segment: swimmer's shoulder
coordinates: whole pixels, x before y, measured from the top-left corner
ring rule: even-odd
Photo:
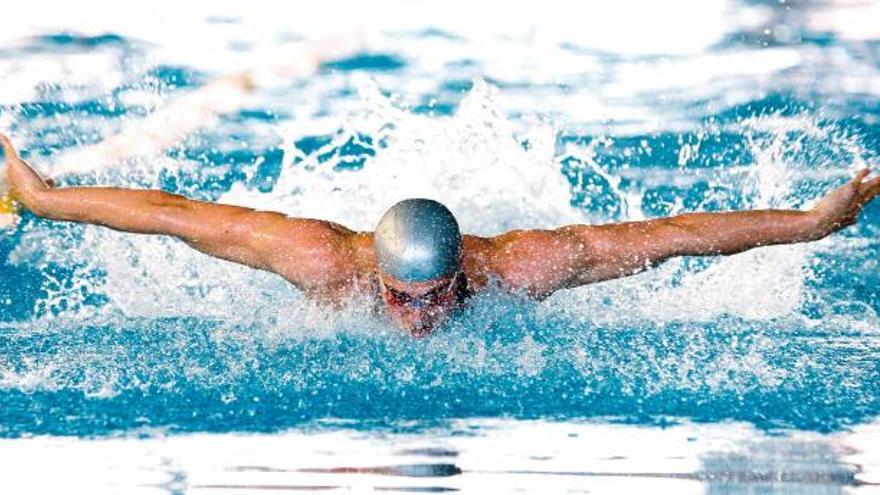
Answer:
[[[496,265],[495,246],[490,238],[472,235],[462,235],[462,268],[467,280],[468,291],[472,294],[486,288],[493,280],[497,279],[499,274]]]
[[[512,230],[493,237],[466,236],[463,240],[464,250],[463,264],[468,278],[475,290],[486,288],[495,285],[500,288],[516,293],[524,294],[531,298],[542,298],[532,293],[530,284],[533,280],[543,278],[546,272],[545,264],[539,261],[553,256],[552,243],[546,242],[558,235],[552,230]]]
[[[373,241],[373,232],[353,232],[347,243],[348,248],[343,255],[349,264],[349,268],[352,276],[360,279],[371,278],[377,272],[378,260]]]

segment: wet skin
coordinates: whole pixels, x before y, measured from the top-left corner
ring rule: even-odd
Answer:
[[[15,199],[38,216],[54,220],[95,224],[130,233],[169,235],[206,254],[280,275],[312,298],[337,304],[366,292],[382,301],[393,322],[416,336],[423,336],[442,322],[461,301],[446,294],[418,307],[392,303],[382,286],[416,299],[449,283],[447,278],[405,283],[378,272],[372,232],[356,232],[335,223],[234,206],[196,201],[161,191],[98,187],[57,188],[38,174],[18,154],[6,136],[0,135],[6,162],[6,178]],[[545,230],[518,230],[491,237],[463,235],[461,269],[469,295],[484,289],[492,280],[499,286],[539,300],[561,290],[638,273],[677,256],[730,255],[762,246],[814,241],[855,223],[861,210],[880,194],[880,177],[868,178],[870,171],[866,168],[844,185],[828,193],[810,210],[760,210],[713,213],[691,213],[649,220],[598,225],[571,225]]]

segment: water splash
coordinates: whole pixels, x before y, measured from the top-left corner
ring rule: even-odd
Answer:
[[[246,429],[249,417],[261,416],[260,429],[273,429],[328,415],[368,420],[387,418],[431,419],[480,415],[622,416],[637,421],[660,413],[828,429],[878,410],[877,398],[864,388],[876,373],[861,360],[877,352],[873,345],[854,350],[853,329],[870,330],[877,320],[870,307],[837,310],[838,318],[823,318],[820,331],[835,336],[854,353],[845,363],[828,348],[811,343],[816,324],[802,307],[817,294],[810,284],[815,256],[844,241],[838,238],[819,244],[768,248],[720,260],[676,260],[650,273],[562,293],[539,305],[501,293],[485,293],[435,337],[420,342],[406,338],[357,300],[341,312],[328,312],[308,301],[279,278],[207,258],[173,240],[125,235],[94,227],[58,226],[27,231],[9,258],[14,263],[58,268],[48,269],[37,321],[3,327],[0,387],[15,401],[62,393],[79,407],[90,408],[91,419],[46,425],[47,432],[95,428],[113,409],[115,428],[136,425],[141,414],[165,424],[178,423],[179,409],[155,410],[167,401],[198,400]],[[489,234],[517,227],[550,227],[577,222],[647,218],[668,195],[643,178],[670,167],[692,178],[679,184],[669,213],[730,207],[794,207],[809,202],[829,179],[817,179],[793,157],[816,142],[836,153],[861,153],[853,140],[809,117],[757,117],[720,126],[711,123],[675,143],[673,163],[650,162],[663,152],[664,140],[647,136],[631,146],[625,139],[597,138],[582,144],[561,141],[559,130],[539,122],[523,133],[496,107],[497,90],[478,80],[455,114],[441,118],[416,114],[398,106],[369,80],[360,83],[363,109],[350,115],[342,129],[312,144],[307,137],[285,134],[286,123],[278,127],[284,143],[283,166],[268,188],[256,162],[243,164],[244,181],[230,183],[220,201],[333,220],[366,230],[388,204],[409,195],[433,196],[449,204],[467,231]],[[696,168],[722,131],[740,135],[751,164]],[[205,418],[180,428],[216,428],[214,420]],[[841,395],[859,402],[845,411],[833,404]],[[768,400],[776,412],[765,418]],[[134,412],[119,416],[123,404]]]
[[[484,416],[614,417],[644,424],[672,415],[714,421],[739,418],[766,427],[839,428],[878,415],[877,368],[876,218],[866,214],[866,225],[817,244],[762,249],[727,259],[677,259],[650,273],[558,294],[540,305],[499,293],[485,293],[441,332],[427,340],[413,342],[357,301],[340,312],[326,312],[276,277],[207,258],[172,240],[118,234],[101,228],[51,224],[26,216],[21,237],[0,239],[0,252],[33,288],[24,295],[5,290],[17,311],[0,315],[0,394],[7,412],[0,435],[37,433],[96,434],[153,425],[189,430],[281,429],[329,416],[363,422]],[[649,56],[604,53],[595,36],[522,29],[515,35],[479,32],[480,27],[378,36],[371,53],[330,67],[313,79],[263,88],[248,107],[159,156],[100,174],[65,178],[66,183],[159,186],[196,197],[332,220],[367,231],[386,207],[404,196],[431,196],[448,203],[468,232],[488,235],[514,228],[547,228],[572,223],[643,219],[688,211],[805,206],[854,169],[877,161],[870,125],[829,116],[792,98],[783,74],[801,82],[818,55],[810,47],[782,46],[761,50],[724,42],[707,56]],[[197,46],[182,49],[173,42],[153,49],[130,39],[86,35],[26,41],[23,49],[44,53],[0,66],[9,84],[0,123],[30,143],[33,161],[108,135],[199,85],[214,71],[230,71],[276,40],[280,30],[256,30],[246,17],[200,25],[205,45],[230,44],[205,58]],[[836,96],[841,81],[867,88],[877,69],[841,56],[821,60],[851,76],[824,80]],[[367,77],[352,70],[372,60],[395,62]],[[720,29],[711,36],[680,47],[719,43]],[[95,66],[112,75],[95,81]]]

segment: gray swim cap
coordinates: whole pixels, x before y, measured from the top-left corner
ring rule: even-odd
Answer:
[[[379,221],[374,234],[374,242],[381,271],[403,281],[421,281],[433,279],[455,272],[460,268],[461,236],[457,222],[450,210],[437,201],[419,198],[403,200],[390,208]]]

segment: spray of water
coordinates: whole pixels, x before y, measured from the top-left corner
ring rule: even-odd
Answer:
[[[550,393],[564,404],[624,404],[670,393],[727,396],[803,387],[829,370],[819,361],[787,357],[793,345],[765,333],[764,328],[803,328],[811,319],[802,312],[805,301],[817,299],[810,288],[812,258],[843,241],[833,239],[816,244],[767,248],[724,259],[672,261],[652,272],[557,294],[543,303],[524,302],[504,293],[485,293],[435,337],[418,343],[404,337],[359,301],[335,313],[319,308],[277,277],[208,258],[171,239],[120,234],[96,227],[40,225],[25,234],[9,258],[14,264],[45,267],[44,295],[36,306],[37,320],[16,326],[18,332],[35,340],[50,339],[53,351],[34,360],[27,350],[0,358],[0,388],[27,391],[80,390],[89,396],[112,398],[123,392],[210,390],[221,395],[224,403],[237,402],[247,386],[299,400],[304,410],[312,407],[308,394],[330,404],[339,399],[340,390],[384,390],[397,399],[419,391],[434,400],[446,400],[450,414],[459,414],[454,398],[465,384],[474,383],[483,391],[523,382],[527,399],[501,398],[499,409],[524,408]],[[858,142],[809,116],[767,116],[725,123],[707,123],[676,151],[677,164],[657,163],[656,168],[608,162],[609,150],[627,157],[637,152],[613,138],[597,137],[586,143],[565,141],[559,129],[535,119],[515,125],[498,107],[496,88],[478,79],[453,115],[437,117],[410,112],[382,93],[372,79],[356,80],[362,106],[316,147],[303,149],[294,123],[278,123],[275,128],[284,154],[278,176],[253,184],[263,157],[243,167],[245,180],[235,183],[216,198],[223,202],[336,221],[355,229],[369,230],[385,208],[404,197],[435,197],[450,206],[466,232],[490,236],[513,228],[549,228],[567,224],[647,218],[656,210],[660,186],[651,182],[654,172],[672,174],[681,194],[664,204],[669,214],[729,206],[764,208],[800,207],[814,198],[828,180],[801,187],[811,170],[798,161],[800,153],[821,141],[824,154],[847,154],[855,167],[864,159]],[[731,167],[694,168],[709,142],[726,132],[740,135],[750,163]],[[130,173],[139,185],[157,185],[150,173],[159,162],[163,174],[178,174],[189,166],[166,158]],[[844,316],[839,328],[869,328],[878,321],[869,308],[862,308],[857,322]],[[858,389],[864,368],[842,371]],[[556,382],[574,386],[557,396]],[[492,414],[491,401],[474,413]],[[644,151],[652,148],[647,138],[636,147]],[[57,276],[49,266],[68,267]],[[62,344],[85,340],[67,351]]]

